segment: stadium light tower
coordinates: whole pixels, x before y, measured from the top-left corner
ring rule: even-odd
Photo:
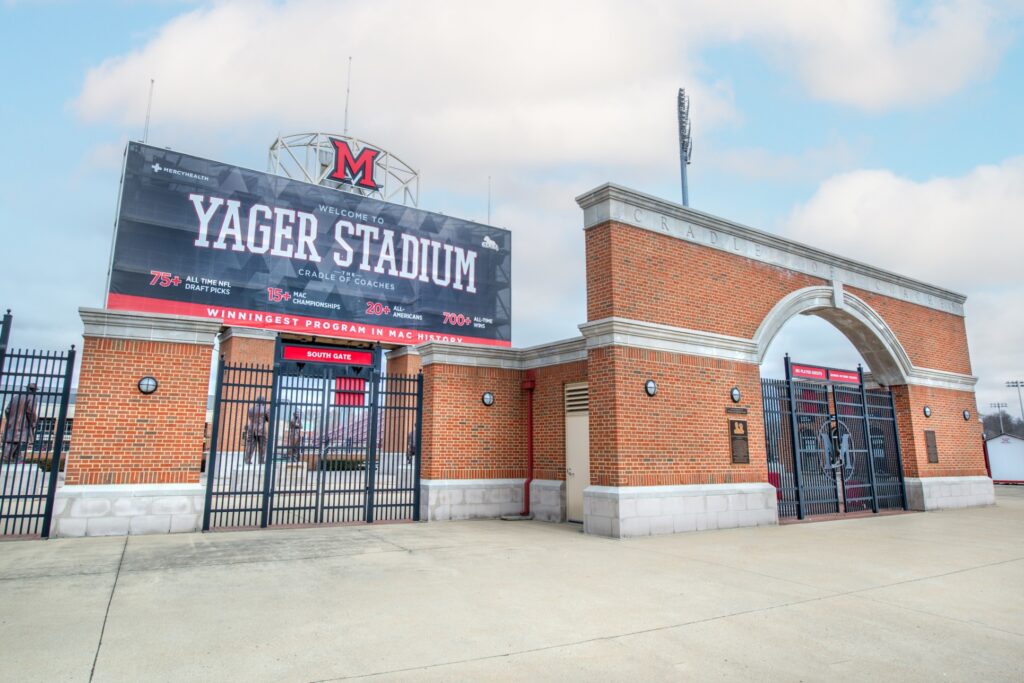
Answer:
[[[689,98],[681,87],[678,92],[677,100],[680,158],[682,202],[683,206],[689,206],[687,174],[687,167],[691,162],[692,145],[691,126],[689,111]]]
[[[1007,407],[1008,404],[1001,402],[994,402],[990,403],[990,407],[995,408],[998,413],[1000,425],[1000,434],[1006,433],[1004,431],[1002,416],[1002,409]]]
[[[1021,390],[1024,385],[1024,381],[1018,380],[1014,380],[1012,381],[1007,381],[1005,385],[1009,388],[1016,388],[1018,392],[1018,396],[1020,404],[1021,412],[1021,418],[1024,422],[1024,398],[1022,398]]]

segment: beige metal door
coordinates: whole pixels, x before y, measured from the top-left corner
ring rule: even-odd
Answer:
[[[565,439],[566,471],[566,495],[567,517],[569,521],[583,522],[583,492],[590,482],[589,469],[589,399],[588,386],[585,382],[565,385]]]

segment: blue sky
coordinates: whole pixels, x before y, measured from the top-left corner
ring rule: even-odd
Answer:
[[[1024,378],[1021,255],[1024,251],[1024,44],[1020,37],[1024,7],[1020,2],[687,2],[357,3],[310,0],[303,2],[0,2],[0,57],[2,61],[0,213],[6,244],[0,303],[15,309],[17,345],[67,346],[81,336],[76,307],[101,302],[118,186],[120,152],[127,140],[141,138],[149,77],[157,78],[150,142],[252,168],[264,169],[267,147],[278,133],[341,129],[347,55],[355,55],[350,132],[396,152],[422,172],[420,207],[479,220],[485,218],[487,176],[494,185],[494,222],[516,232],[513,335],[517,347],[573,336],[584,317],[581,216],[572,198],[606,180],[675,200],[679,195],[674,113],[675,87],[691,92],[695,139],[689,191],[693,207],[834,251],[968,294],[968,325],[981,407],[1013,398],[1001,383]],[[859,359],[846,340],[821,320],[792,320],[773,345],[773,359],[788,350],[808,361],[850,366]]]

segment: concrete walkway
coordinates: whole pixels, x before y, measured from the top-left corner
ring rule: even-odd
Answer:
[[[464,522],[138,537],[9,542],[0,544],[0,680],[155,681],[163,680],[316,681],[374,676],[378,680],[770,680],[1024,680],[1024,488],[997,487],[998,507],[616,541],[584,536],[576,526],[525,522]]]

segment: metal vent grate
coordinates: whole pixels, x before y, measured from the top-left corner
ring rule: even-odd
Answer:
[[[567,384],[565,387],[565,410],[566,414],[585,413],[589,411],[589,389],[587,383],[579,383],[577,384]]]

